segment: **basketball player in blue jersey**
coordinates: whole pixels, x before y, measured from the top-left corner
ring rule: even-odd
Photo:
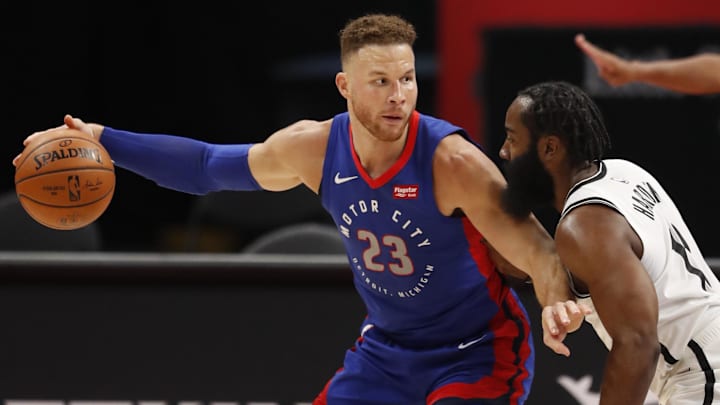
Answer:
[[[576,86],[562,82],[546,82],[521,90],[506,112],[506,138],[499,155],[508,161],[506,172],[508,186],[503,195],[505,209],[520,219],[525,218],[530,210],[545,204],[552,204],[561,215],[554,234],[558,253],[572,275],[576,292],[586,304],[596,310],[586,318],[609,350],[602,381],[600,404],[642,405],[650,389],[664,405],[708,405],[720,402],[720,286],[673,201],[657,180],[641,167],[625,159],[602,159],[611,144],[600,111],[588,95]]]
[[[562,339],[582,324],[586,310],[576,303],[569,287],[569,277],[556,255],[552,238],[531,214],[517,219],[503,212],[499,198],[506,184],[498,167],[472,142],[462,128],[415,111],[418,90],[412,46],[417,35],[412,25],[400,17],[373,14],[350,21],[340,33],[342,71],[335,76],[336,87],[347,102],[347,111],[324,121],[300,121],[278,131],[258,144],[216,145],[170,135],[133,133],[65,117],[65,126],[79,129],[101,140],[117,166],[137,173],[165,187],[197,195],[222,190],[288,190],[302,184],[317,193],[333,218],[344,241],[356,288],[367,307],[367,316],[354,347],[347,351],[343,364],[316,397],[314,404],[461,405],[496,405],[522,404],[528,396],[534,370],[534,351],[529,322],[524,307],[490,258],[497,254],[497,263],[509,262],[506,272],[520,271],[531,278],[539,302],[549,308],[542,315],[545,344],[558,353],[570,354]]]

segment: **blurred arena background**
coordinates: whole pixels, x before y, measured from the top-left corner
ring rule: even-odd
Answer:
[[[31,1],[0,4],[2,61],[3,150],[8,151],[0,177],[0,190],[10,196],[0,206],[5,231],[0,241],[0,384],[0,400],[9,405],[63,405],[70,402],[165,403],[299,404],[310,401],[342,360],[343,350],[351,345],[363,313],[345,268],[344,257],[334,251],[284,261],[281,256],[260,260],[242,254],[304,249],[295,245],[252,244],[262,236],[289,225],[331,225],[317,201],[303,189],[283,193],[221,194],[203,197],[175,193],[118,168],[116,192],[110,207],[91,229],[71,234],[46,230],[28,221],[13,203],[13,157],[22,150],[21,141],[34,130],[57,126],[65,113],[112,126],[147,132],[175,133],[223,143],[260,141],[277,129],[300,118],[324,119],[346,108],[334,85],[334,73],[339,69],[337,32],[348,19],[373,10],[402,14],[415,24],[419,33],[416,50],[420,94],[418,110],[446,118],[467,128],[495,158],[502,139],[505,109],[519,89],[540,80],[566,80],[583,86],[599,102],[614,140],[613,154],[636,160],[654,172],[667,186],[708,258],[719,257],[720,197],[716,191],[720,145],[720,96],[685,96],[638,85],[615,90],[602,83],[571,39],[580,31],[595,43],[626,56],[647,59],[686,56],[703,50],[720,52],[720,3],[703,0],[608,0],[592,4],[567,0],[420,0],[273,2],[97,2],[85,1],[43,2]],[[538,340],[538,375],[528,404],[593,404],[605,351],[589,329],[573,336],[574,362],[550,355]],[[553,227],[553,213],[538,213],[548,228]],[[537,310],[527,291],[521,291],[532,312]]]

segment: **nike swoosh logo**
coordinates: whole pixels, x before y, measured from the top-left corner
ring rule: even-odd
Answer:
[[[462,342],[458,345],[458,349],[462,350],[467,348],[481,341],[485,338],[486,335],[482,335],[482,336],[476,339],[466,342]]]
[[[341,173],[337,172],[334,178],[335,185],[336,184],[342,184],[347,182],[358,178],[358,176],[340,177],[340,174]]]
[[[367,324],[362,328],[360,336],[364,336],[366,332],[374,327],[374,324]]]

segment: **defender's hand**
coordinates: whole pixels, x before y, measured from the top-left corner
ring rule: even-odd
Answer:
[[[556,353],[566,356],[570,356],[570,350],[563,342],[565,338],[568,334],[577,330],[582,324],[586,315],[592,313],[591,308],[586,305],[571,300],[563,302],[558,302],[553,305],[544,306],[542,314],[543,340],[544,344]]]

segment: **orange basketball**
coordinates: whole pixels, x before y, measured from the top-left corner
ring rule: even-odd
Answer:
[[[95,139],[80,131],[72,129],[65,129],[45,133],[37,137],[24,148],[21,159],[17,164],[15,174],[15,189],[22,206],[33,219],[47,227],[60,230],[72,230],[84,227],[98,219],[106,210],[112,198],[115,187],[115,178],[114,165],[106,149]]]

